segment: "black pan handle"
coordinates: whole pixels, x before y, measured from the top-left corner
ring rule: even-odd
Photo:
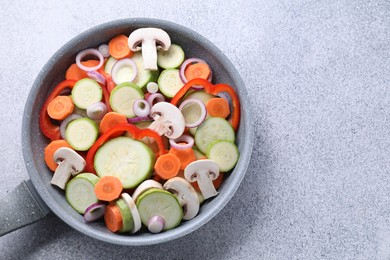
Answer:
[[[8,233],[25,226],[33,223],[41,219],[47,215],[51,211],[48,207],[44,202],[39,195],[30,180],[22,182],[12,191],[0,202],[0,237]]]

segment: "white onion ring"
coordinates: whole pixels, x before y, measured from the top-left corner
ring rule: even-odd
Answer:
[[[106,207],[106,204],[101,203],[97,202],[99,203],[94,203],[88,207],[87,208],[85,211],[84,216],[84,220],[87,222],[92,222],[100,218],[104,215]]]
[[[157,92],[159,88],[158,89],[158,84],[154,82],[149,82],[147,85],[147,91],[152,94]]]
[[[184,150],[190,148],[192,148],[194,144],[194,139],[189,135],[183,135],[175,139],[169,139],[169,142],[171,146],[172,147],[179,150]],[[185,142],[185,144],[180,143],[182,142]]]
[[[103,64],[104,62],[104,58],[102,54],[97,50],[92,48],[81,51],[77,54],[76,59],[76,63],[79,68],[87,72],[90,71],[95,71],[99,69]],[[93,55],[99,58],[99,64],[95,66],[91,67],[84,66],[81,62],[82,59],[88,55]]]
[[[224,99],[230,103],[230,101],[228,95],[223,92],[219,92],[216,96],[217,96]]]
[[[185,126],[189,128],[191,128],[199,126],[205,119],[207,115],[207,111],[204,103],[200,100],[195,98],[190,98],[192,99],[187,99],[182,102],[179,107],[179,110],[182,111],[184,107],[188,104],[192,104],[193,103],[197,104],[200,108],[201,110],[201,114],[198,119],[198,120],[192,123],[188,123],[186,122]]]
[[[106,80],[104,76],[100,73],[96,71],[88,71],[87,73],[88,77],[98,82],[99,83],[103,84],[101,85],[106,85]]]
[[[207,80],[210,82],[212,81],[212,71],[210,67],[204,60],[197,58],[190,58],[186,60],[181,64],[179,74],[181,79],[184,84],[188,82],[188,81],[185,75],[185,71],[189,65],[196,63],[203,63],[209,66],[210,70],[210,74]],[[192,88],[197,89],[201,89],[204,87],[202,86],[193,85]]]
[[[67,126],[70,122],[74,120],[83,117],[79,114],[74,113],[70,115],[63,120],[60,125],[60,134],[63,139],[66,140],[66,136],[65,134]]]
[[[161,102],[164,102],[165,101],[165,97],[160,93],[155,93],[151,94],[147,99],[147,101],[149,104],[151,108],[155,103]],[[153,101],[157,100],[156,101],[156,102]]]
[[[98,120],[102,119],[107,112],[107,106],[102,102],[97,102],[87,107],[86,111],[88,117],[94,120]]]
[[[133,110],[134,114],[138,117],[145,117],[149,115],[150,111],[150,105],[146,100],[142,99],[138,99],[134,101],[133,106]],[[142,107],[143,104],[143,109]]]
[[[165,225],[165,220],[160,216],[157,215],[152,217],[148,220],[148,230],[152,233],[160,233],[163,229]]]
[[[129,58],[124,58],[126,59],[117,60],[114,64],[111,70],[111,76],[113,81],[117,84],[123,83],[117,78],[117,73],[121,67],[128,65],[132,67],[133,73],[129,79],[125,82],[133,82],[137,75],[137,68],[136,64],[133,59]]]
[[[107,44],[103,44],[99,46],[98,49],[98,50],[103,56],[104,57],[106,58],[110,56],[109,49],[108,45]]]

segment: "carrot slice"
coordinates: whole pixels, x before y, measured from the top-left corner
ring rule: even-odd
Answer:
[[[55,140],[51,142],[45,147],[44,152],[44,159],[47,165],[50,170],[55,171],[58,165],[53,159],[53,156],[56,150],[63,147],[71,148],[72,149],[70,145],[65,140],[61,139],[57,140]]]
[[[205,79],[207,80],[210,75],[211,71],[208,65],[204,63],[198,63],[188,66],[184,73],[188,81],[195,78],[200,78]]]
[[[110,231],[115,232],[119,231],[123,224],[123,221],[121,213],[119,208],[114,204],[110,204],[106,207],[104,217],[105,223],[107,227]]]
[[[157,160],[154,166],[154,169],[156,174],[163,179],[169,179],[175,177],[179,171],[181,163],[178,157],[173,154],[168,153],[160,156]]]
[[[191,149],[193,148],[181,149],[170,148],[169,153],[175,155],[180,161],[180,170],[184,170],[188,164],[196,160],[196,157],[194,151]]]
[[[77,81],[81,79],[86,78],[88,77],[87,72],[79,68],[76,63],[73,63],[67,70],[65,76],[66,79],[69,80],[75,80]],[[88,61],[84,61],[80,62],[85,66],[90,67],[98,66],[99,62],[98,60],[86,60]]]
[[[106,114],[105,114],[100,123],[100,130],[103,134],[114,127],[119,124],[126,123],[127,123],[127,119],[125,115],[115,112],[110,112]],[[121,135],[121,133],[120,133],[112,137]]]
[[[121,59],[132,54],[132,53],[129,47],[128,46],[128,37],[122,34],[111,39],[108,45],[109,47],[109,51],[110,55],[114,57],[116,59]]]
[[[53,119],[58,120],[62,120],[64,119],[72,113],[74,109],[74,104],[72,100],[69,96],[58,96],[49,102],[47,109],[47,112],[49,116]]]
[[[106,201],[112,201],[118,198],[120,195],[123,189],[121,181],[116,177],[112,176],[102,176],[96,184],[94,189],[96,196],[99,200]]]
[[[222,98],[211,98],[206,104],[206,108],[209,116],[225,118],[230,114],[230,110],[228,101],[226,99]]]

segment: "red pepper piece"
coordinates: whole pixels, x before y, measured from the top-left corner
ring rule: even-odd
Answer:
[[[230,122],[235,131],[237,129],[239,124],[240,116],[240,104],[238,96],[234,89],[229,85],[225,84],[221,84],[213,85],[209,81],[200,78],[196,78],[187,82],[177,93],[171,100],[171,104],[176,106],[180,100],[188,91],[192,86],[197,85],[203,86],[206,93],[214,95],[217,95],[218,93],[225,92],[229,94],[232,100],[232,115],[230,119]]]
[[[106,105],[107,109],[107,112],[112,112],[112,108],[111,108],[109,100],[110,98],[110,94],[107,89],[106,86],[101,86],[103,91],[103,95],[104,101]]]
[[[104,100],[106,104],[108,112],[112,112],[112,110],[110,106],[109,97],[110,99],[110,94],[111,90],[115,87],[115,84],[112,79],[110,75],[106,73],[102,66],[97,72],[98,72],[103,75],[106,81],[106,83],[104,87],[102,84],[100,84],[103,90],[103,94]]]
[[[213,95],[217,95],[218,93],[225,92],[229,94],[232,100],[232,114],[230,120],[230,122],[236,132],[239,124],[240,116],[240,104],[238,96],[234,89],[229,85],[225,84],[218,84],[212,86],[208,93]]]
[[[49,103],[56,97],[65,89],[67,88],[71,88],[71,90],[77,81],[73,80],[66,80],[61,82],[54,88],[54,89],[51,93],[42,107],[40,111],[39,123],[42,133],[47,137],[52,140],[57,140],[61,138],[59,126],[52,124],[51,120],[47,112],[47,108]]]
[[[86,157],[86,171],[88,172],[95,173],[94,166],[94,157],[98,149],[105,143],[112,138],[118,136],[114,134],[121,133],[125,131],[130,133],[133,139],[139,140],[145,137],[149,137],[153,138],[156,142],[159,148],[159,153],[156,155],[157,157],[163,154],[167,153],[164,146],[162,139],[156,132],[150,129],[140,129],[132,124],[124,123],[126,124],[119,124],[114,127],[98,138],[94,144],[89,150]]]

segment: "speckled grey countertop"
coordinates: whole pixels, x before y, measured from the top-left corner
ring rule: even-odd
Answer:
[[[381,0],[373,1],[202,1],[167,1],[4,1],[0,10],[1,59],[0,66],[1,105],[0,123],[0,197],[6,196],[22,181],[28,179],[21,151],[21,116],[29,90],[40,69],[55,51],[71,38],[91,27],[114,19],[132,17],[149,17],[169,20],[191,28],[206,37],[219,47],[235,65],[251,94],[250,99],[255,111],[255,145],[251,163],[246,176],[236,195],[216,217],[200,229],[182,238],[160,245],[134,248],[109,245],[90,238],[74,230],[52,214],[41,221],[0,238],[0,259],[264,259],[390,259],[390,8],[390,2]]]

